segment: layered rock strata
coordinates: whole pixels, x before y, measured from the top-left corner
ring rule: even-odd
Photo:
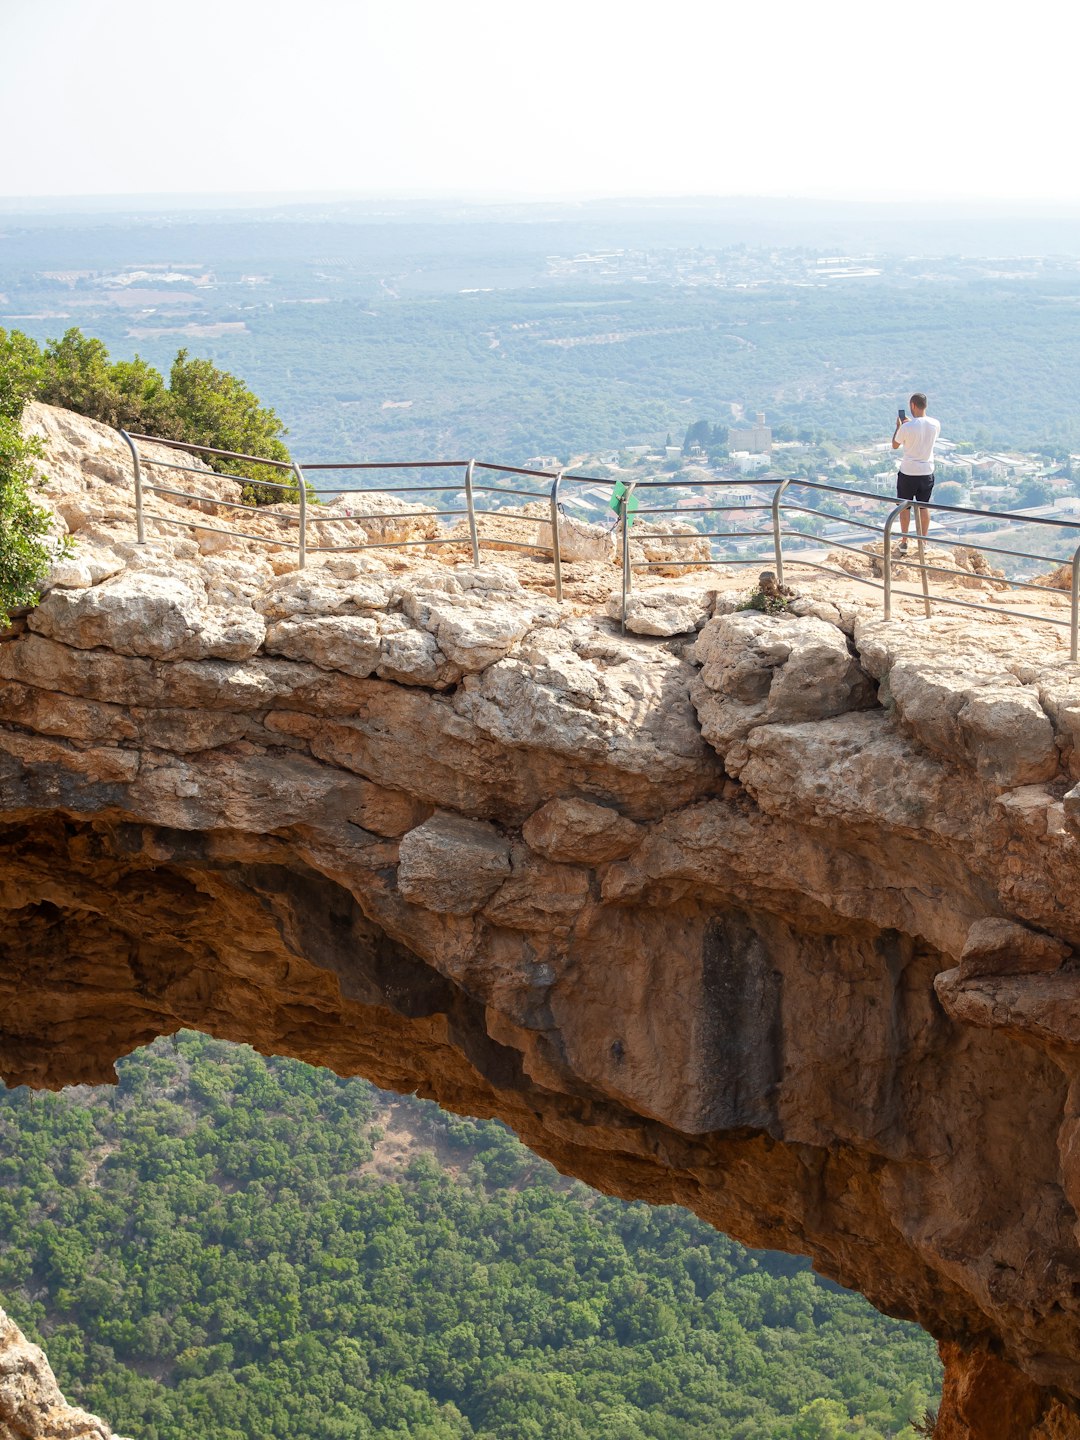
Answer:
[[[1080,889],[1080,673],[1055,634],[1035,626],[941,619],[886,622],[843,585],[805,592],[791,615],[739,611],[714,576],[680,588],[667,606],[641,603],[642,629],[683,627],[676,637],[622,635],[586,582],[563,608],[503,563],[474,571],[443,554],[404,565],[370,554],[331,557],[302,573],[247,543],[211,548],[164,525],[135,545],[121,454],[106,431],[38,410],[33,421],[51,438],[53,502],[78,539],[74,563],[0,642],[0,996],[0,1072],[7,1083],[52,1086],[111,1079],[116,1057],[185,1025],[432,1097],[453,1110],[500,1117],[557,1166],[615,1194],[683,1205],[749,1244],[809,1253],[817,1269],[937,1336],[948,1366],[942,1436],[1080,1435]]]

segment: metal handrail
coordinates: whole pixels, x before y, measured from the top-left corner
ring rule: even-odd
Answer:
[[[196,453],[213,455],[223,458],[234,459],[289,470],[294,469],[294,462],[280,460],[238,452],[182,441],[151,436],[134,432],[121,431],[131,442],[140,440]],[[159,462],[165,465],[169,462]],[[237,477],[243,479],[247,477]]]
[[[799,552],[789,553],[789,562],[832,573],[843,574],[845,578],[883,591],[883,616],[891,619],[893,594],[916,599],[918,592],[896,590],[892,583],[893,552],[892,547],[893,526],[898,515],[913,509],[964,514],[1016,523],[1039,524],[1080,533],[1080,523],[1047,517],[1022,515],[1012,512],[983,511],[973,507],[955,507],[922,502],[905,502],[899,505],[890,497],[825,483],[788,478],[782,481],[712,481],[705,484],[745,487],[747,483],[773,486],[773,539],[777,581],[784,584],[784,565],[783,536],[811,540],[811,536],[781,526],[781,514],[787,511],[826,516],[853,527],[883,535],[883,585],[799,557]],[[892,508],[883,528],[790,502],[783,504],[783,496],[791,484],[824,492],[847,494],[889,504]],[[1072,603],[1069,623],[1051,616],[1036,616],[997,605],[971,602],[940,595],[936,597],[941,604],[1030,619],[1037,618],[1056,625],[1068,624],[1070,632],[1070,660],[1077,661],[1080,650],[1080,549],[1079,545],[1072,558]],[[925,539],[917,520],[915,530],[918,559],[905,557],[905,564],[919,571],[924,614],[931,616],[931,601],[928,574],[953,575],[957,572],[926,562]],[[1067,563],[1052,556],[1013,551],[1001,546],[990,546],[976,543],[967,548],[1011,557],[1040,560],[1051,566]],[[651,563],[672,566],[710,563],[735,565],[752,562],[726,558],[709,561],[680,562],[675,560],[633,562],[640,568],[649,568]],[[678,487],[678,481],[641,481],[638,486],[651,488]],[[1024,581],[1004,577],[1003,583],[1015,588],[1044,589]],[[758,507],[705,506],[695,508],[713,512]],[[856,548],[838,539],[831,539],[828,544],[847,550]],[[631,588],[628,582],[623,588],[624,598],[623,611],[625,624],[625,597]],[[965,547],[964,537],[957,536],[953,543],[959,547]],[[747,532],[726,532],[727,538],[737,538]]]
[[[771,505],[774,543],[774,559],[777,581],[780,586],[784,585],[784,575],[783,556],[779,520],[782,499],[792,480],[783,480],[773,494]]]
[[[636,516],[671,514],[686,516],[741,511],[769,511],[776,580],[784,585],[785,561],[846,578],[882,591],[884,618],[891,619],[893,597],[918,598],[918,593],[894,587],[894,524],[901,515],[915,513],[917,558],[905,556],[904,564],[919,571],[924,614],[932,614],[928,575],[956,573],[927,561],[919,511],[1043,526],[1080,535],[1079,522],[1049,517],[913,501],[898,502],[889,495],[795,477],[741,477],[737,479],[711,478],[689,482],[670,479],[632,480],[620,497],[616,522],[622,570],[622,620],[624,630],[635,567],[761,564],[762,556],[653,561],[632,559],[630,530]],[[298,524],[298,568],[305,567],[307,553],[461,543],[454,535],[402,541],[372,540],[356,545],[308,545],[308,524],[406,518],[414,512],[347,516],[309,516],[308,494],[392,494],[464,491],[465,509],[424,511],[437,519],[465,515],[473,566],[480,565],[477,495],[504,495],[544,501],[544,492],[475,482],[477,469],[493,475],[526,476],[547,482],[548,517],[538,522],[550,527],[556,600],[563,601],[563,566],[559,527],[564,487],[570,482],[610,488],[617,482],[609,478],[475,460],[449,460],[316,462],[305,465],[120,430],[133,458],[138,543],[145,543],[145,497],[148,492],[236,508],[249,508],[236,502],[144,483],[143,464],[203,475],[205,469],[141,456],[137,441],[152,443],[199,455],[235,460],[292,471],[291,484],[224,475],[240,484],[262,484],[297,496],[296,517],[274,511],[275,521]],[[867,577],[850,575],[783,546],[784,537],[811,542],[820,538],[782,524],[785,513],[810,514],[882,536],[882,585]],[[1076,661],[1080,647],[1080,542],[1069,561],[955,537],[952,544],[986,553],[1071,567],[1070,620],[1032,614],[936,594],[937,603],[1069,625],[1071,660]],[[306,480],[306,472],[397,470],[464,469],[463,485],[369,486],[315,486]],[[772,492],[765,503],[639,507],[634,514],[629,507],[631,496],[640,490],[768,489]],[[791,487],[879,502],[890,507],[882,526],[784,499]],[[154,519],[270,544],[281,543],[271,538],[162,515]],[[705,540],[768,539],[771,531],[697,530],[696,536]],[[493,506],[479,512],[525,522],[537,518]],[[547,546],[499,539],[500,547],[546,550]],[[866,551],[836,537],[823,543],[865,555]],[[1004,577],[1004,583],[1014,588],[1043,589],[1027,581]],[[677,532],[653,532],[651,538],[686,539]]]
[[[258,484],[290,494],[295,486],[298,498],[298,569],[306,566],[307,488],[301,466],[295,461],[282,461],[186,442],[160,438],[127,431],[121,428],[119,433],[132,453],[135,478],[137,542],[145,544],[144,492],[172,494],[181,497],[236,508],[235,503],[210,497],[192,497],[190,493],[159,486],[145,486],[142,481],[141,460],[136,441],[158,444],[200,455],[208,455],[292,471],[295,483],[287,485],[272,481],[254,481],[247,477],[224,474],[220,477],[241,484]],[[171,523],[187,523],[190,528],[227,534],[261,543],[280,543],[270,538],[216,527],[172,520]],[[205,470],[166,461],[148,459],[147,463],[186,473],[205,474]],[[289,518],[274,512],[272,519],[287,522]]]
[[[164,486],[144,485],[144,492],[180,498],[217,505],[227,508],[251,512],[252,508],[251,504],[243,501],[231,501],[212,496],[197,494]],[[292,516],[270,511],[268,517],[284,524],[290,524],[293,520]]]
[[[248,476],[237,475],[230,472],[213,471],[219,478],[233,480],[242,485],[257,484],[291,494],[292,485],[268,480],[254,480]],[[205,466],[184,465],[173,462],[156,459],[148,462],[158,469],[179,471],[184,474],[203,475],[207,473]],[[262,462],[271,465],[277,462]],[[284,468],[293,469],[291,465]]]
[[[466,460],[426,460],[420,461],[316,462],[305,462],[304,471],[409,469],[463,468],[470,463]]]
[[[552,550],[556,581],[556,603],[562,603],[561,546],[559,532],[559,491],[565,472],[560,470],[554,479],[549,496],[549,520],[552,536]]]

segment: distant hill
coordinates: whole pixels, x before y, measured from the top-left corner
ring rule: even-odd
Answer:
[[[138,354],[163,369],[181,344],[242,377],[288,424],[290,449],[302,460],[495,456],[512,461],[537,453],[568,455],[681,433],[693,417],[726,413],[731,404],[844,441],[887,437],[896,407],[915,387],[926,389],[949,438],[1006,447],[1080,443],[1074,377],[1080,365],[1080,216],[939,207],[917,222],[894,208],[793,201],[608,201],[576,206],[378,206],[358,202],[286,203],[266,208],[0,216],[0,327],[23,329],[42,342],[76,324],[104,341],[117,360]]]

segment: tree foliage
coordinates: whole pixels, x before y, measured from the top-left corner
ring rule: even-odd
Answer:
[[[801,1259],[746,1251],[681,1210],[618,1202],[561,1179],[497,1124],[466,1121],[412,1100],[396,1100],[391,1116],[399,1162],[380,1144],[388,1100],[367,1084],[185,1034],[121,1062],[118,1088],[39,1095],[17,1089],[0,1102],[0,1291],[16,1319],[44,1344],[68,1394],[141,1440],[416,1440],[595,1440],[829,1440],[835,1436],[914,1438],[907,1420],[936,1402],[939,1368],[928,1336],[876,1314],[861,1299],[816,1279]]]
[[[42,581],[56,555],[65,547],[53,537],[50,513],[34,501],[32,494],[39,480],[34,463],[37,447],[21,433],[21,414],[35,383],[36,346],[24,336],[0,330],[0,628],[8,626],[12,610],[36,603]]]
[[[286,462],[290,455],[281,438],[282,425],[275,412],[260,405],[256,396],[235,376],[218,368],[208,359],[189,359],[187,349],[180,349],[171,368],[168,394],[182,425],[184,439],[191,443]],[[239,462],[223,460],[216,468],[245,475],[260,483],[248,487],[249,495],[256,503],[274,503],[286,498],[273,485],[282,483],[280,471]]]
[[[33,463],[33,448],[22,435],[17,420],[0,415],[0,629],[9,624],[11,612],[20,607],[35,604],[39,596],[41,583],[59,548],[52,540],[50,513],[33,501],[33,489],[37,478]]]
[[[168,385],[160,372],[137,355],[130,360],[112,361],[104,343],[74,327],[41,348],[29,337],[13,330],[0,353],[0,407],[8,394],[66,408],[111,426],[158,437],[289,463],[289,453],[283,439],[284,427],[274,410],[263,406],[243,381],[205,359],[189,358],[187,350],[180,349],[172,365]],[[292,475],[272,467],[211,457],[213,468],[251,481],[244,494],[251,503],[273,503],[296,496]]]

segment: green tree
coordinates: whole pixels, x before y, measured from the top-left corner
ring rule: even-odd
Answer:
[[[0,327],[0,415],[17,420],[26,402],[35,396],[41,381],[43,358],[39,347],[31,338],[18,330],[6,331]]]
[[[169,389],[186,440],[194,444],[286,462],[290,459],[283,438],[284,426],[273,409],[261,406],[256,396],[240,379],[205,359],[189,359],[186,348],[179,351],[171,367]],[[254,483],[248,488],[255,503],[275,503],[290,497],[273,486],[289,483],[278,470],[250,463],[213,459],[214,468],[250,478]]]
[[[0,628],[9,625],[12,610],[37,603],[41,583],[53,559],[67,550],[67,542],[54,538],[52,516],[32,498],[39,478],[34,463],[40,447],[22,434],[21,418],[25,403],[33,393],[40,378],[41,354],[34,342],[18,331],[6,332],[0,329]]]
[[[1053,490],[1046,482],[1035,476],[1024,478],[1018,487],[1016,497],[1016,508],[1032,508],[1047,504],[1053,497]]]
[[[119,394],[110,371],[110,361],[106,346],[97,338],[84,336],[77,327],[71,327],[60,340],[49,341],[44,353],[36,397],[48,404],[59,406],[114,426],[119,423]]]
[[[160,372],[136,355],[132,360],[115,362],[109,371],[113,389],[112,402],[115,408],[116,422],[122,428],[168,439],[185,439],[184,426],[175,401]]]
[[[793,1440],[839,1440],[847,1424],[848,1416],[846,1409],[839,1401],[819,1398],[800,1408],[792,1429]]]
[[[952,505],[963,505],[965,492],[962,485],[954,481],[945,481],[937,484],[934,496],[935,500],[943,504]]]
[[[73,326],[58,340],[50,340],[43,352],[21,332],[0,333],[0,413],[11,413],[30,397],[71,410],[111,426],[168,439],[289,463],[282,422],[273,410],[263,406],[242,380],[205,359],[190,359],[186,350],[179,351],[172,365],[168,386],[160,372],[137,355],[130,361],[112,361],[103,342]],[[251,481],[243,495],[251,503],[274,503],[297,498],[292,473],[253,462],[239,462],[213,457],[213,468]]]
[[[688,455],[695,445],[703,449],[707,449],[709,445],[711,428],[709,422],[705,420],[699,420],[689,426],[685,434],[682,449],[683,455]]]
[[[41,584],[53,560],[64,547],[52,539],[52,515],[33,501],[32,493],[37,477],[33,461],[37,449],[23,437],[18,419],[0,415],[0,627],[9,625],[12,610],[37,603]]]

